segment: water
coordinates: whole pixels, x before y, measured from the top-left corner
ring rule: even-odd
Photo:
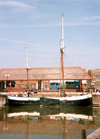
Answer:
[[[99,107],[95,108],[89,107],[67,107],[69,108],[61,107],[41,108],[39,106],[31,107],[30,106],[24,107],[17,107],[7,106],[1,110],[0,111],[0,139],[76,139],[81,139],[81,132],[84,128],[86,131],[87,136],[89,134],[99,127],[100,123],[100,109]]]

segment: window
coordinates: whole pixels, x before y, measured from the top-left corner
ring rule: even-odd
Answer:
[[[99,78],[99,74],[95,74],[94,73],[93,78]]]
[[[100,83],[99,82],[95,82],[94,85],[99,85]]]
[[[45,90],[47,90],[47,85],[45,85]]]

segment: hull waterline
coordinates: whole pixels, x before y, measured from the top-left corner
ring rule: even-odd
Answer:
[[[91,106],[93,102],[92,101],[92,94],[88,94],[84,95],[78,96],[73,97],[75,96],[71,97],[44,97],[40,98],[40,105],[43,106],[54,106],[52,105],[56,106],[54,105],[67,106]]]

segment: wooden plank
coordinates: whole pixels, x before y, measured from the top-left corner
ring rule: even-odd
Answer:
[[[0,101],[0,110],[4,107],[5,101]]]
[[[100,105],[100,103],[93,103],[93,107],[99,107]]]
[[[100,128],[97,129],[89,135],[88,134],[87,139],[100,139]]]

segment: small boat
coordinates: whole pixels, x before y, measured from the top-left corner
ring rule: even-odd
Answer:
[[[63,88],[61,94],[59,95],[63,97],[44,97],[40,98],[40,105],[43,106],[52,106],[56,105],[65,106],[88,106],[92,105],[92,95],[91,93],[83,94],[82,94],[79,96],[66,97],[64,83],[64,70],[63,63],[63,59],[64,47],[65,49],[64,44],[64,40],[63,25],[63,19],[64,15],[62,15],[62,38],[60,42],[60,46],[61,58],[61,62],[62,74],[62,78]]]

